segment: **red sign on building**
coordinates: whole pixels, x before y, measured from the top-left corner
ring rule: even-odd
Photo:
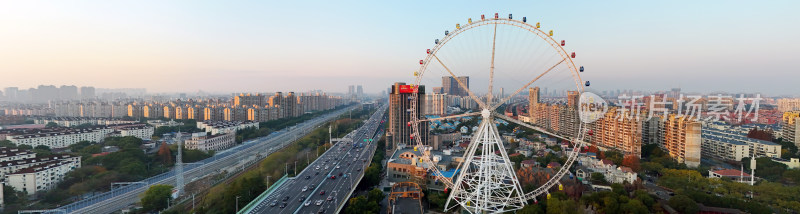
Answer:
[[[410,85],[400,85],[399,88],[398,92],[401,93],[414,93],[414,87],[413,87]]]

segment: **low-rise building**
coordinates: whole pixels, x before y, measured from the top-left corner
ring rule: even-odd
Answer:
[[[63,148],[81,141],[100,142],[106,137],[106,135],[114,131],[112,128],[106,127],[91,127],[93,128],[79,129],[69,129],[47,130],[37,133],[31,133],[9,136],[6,137],[8,140],[17,145],[28,145],[34,147],[42,145],[47,146],[50,148]]]
[[[32,195],[40,191],[47,191],[55,187],[64,177],[67,173],[81,166],[80,157],[71,157],[42,162],[6,175],[6,183],[8,187],[11,187],[18,191],[26,192],[28,195]]]
[[[111,126],[114,130],[119,132],[120,136],[124,137],[127,136],[131,136],[139,138],[145,140],[150,140],[154,134],[155,128],[147,124],[131,124],[129,125],[123,125]]]
[[[708,178],[721,178],[725,177],[730,179],[736,182],[743,183],[750,183],[753,178],[751,175],[742,171],[734,169],[724,169],[720,170],[709,170],[709,173]],[[757,177],[754,179],[758,179]]]
[[[230,132],[235,132],[243,129],[252,128],[259,129],[259,123],[252,121],[203,121],[201,122],[197,122],[197,128],[209,132],[213,135]]]
[[[754,153],[756,157],[768,157],[779,158],[781,155],[781,145],[771,142],[757,139],[749,138],[740,130],[735,130],[735,128],[729,128],[725,126],[709,125],[702,132],[702,154],[711,156],[718,159],[739,161],[745,157],[752,157]]]
[[[191,135],[191,139],[185,141],[184,145],[188,149],[195,149],[205,151],[218,151],[230,148],[236,144],[235,139],[236,139],[235,132],[231,132],[213,135],[209,135],[205,132],[200,132],[198,133],[194,133]]]

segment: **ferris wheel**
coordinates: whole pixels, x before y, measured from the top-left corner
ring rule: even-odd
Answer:
[[[528,89],[531,99],[552,102],[564,102],[567,92],[581,94],[590,83],[580,78],[583,67],[576,67],[573,61],[577,54],[565,50],[566,40],[555,40],[553,30],[543,31],[540,23],[529,23],[526,16],[515,20],[510,13],[506,19],[495,12],[494,17],[481,16],[478,20],[469,19],[463,24],[456,24],[454,29],[445,31],[442,38],[434,40],[434,47],[426,50],[426,57],[419,61],[420,67],[414,72],[415,80],[411,87],[415,92],[410,97],[412,109],[429,108],[435,104],[419,102],[418,96],[425,96],[422,85],[435,86],[441,81],[442,88],[434,88],[434,92],[450,94],[447,101],[459,107],[456,114],[448,114],[438,107],[437,117],[423,117],[432,112],[409,110],[413,132],[411,136],[416,150],[420,151],[419,160],[437,180],[445,186],[445,191],[450,193],[444,210],[459,206],[472,213],[493,213],[506,212],[520,209],[530,201],[537,201],[538,196],[549,195],[549,191],[557,185],[561,188],[560,179],[568,173],[568,169],[577,158],[587,131],[582,122],[576,121],[577,129],[570,133],[554,132],[555,128],[565,124],[534,124],[515,119],[514,115],[523,112],[522,107],[529,99],[516,96]],[[553,174],[549,180],[527,192],[523,190],[503,143],[498,127],[507,127],[511,123],[532,129],[556,138],[570,142],[571,149],[564,165]],[[422,137],[429,131],[421,127],[452,125],[468,117],[480,120],[477,126],[463,125],[472,136],[459,165],[445,174],[437,165],[429,147]],[[509,95],[503,91],[506,87],[514,90]]]

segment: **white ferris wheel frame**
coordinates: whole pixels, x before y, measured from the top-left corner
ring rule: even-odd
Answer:
[[[569,172],[568,170],[577,158],[580,148],[587,143],[583,140],[587,132],[581,122],[574,137],[557,135],[544,129],[506,116],[495,112],[496,108],[507,101],[526,88],[541,77],[560,64],[565,63],[569,70],[575,82],[576,88],[581,94],[584,90],[583,82],[578,70],[569,54],[560,43],[547,33],[536,27],[523,21],[505,18],[487,18],[468,23],[462,26],[458,25],[456,29],[446,35],[430,50],[416,74],[415,83],[413,89],[411,105],[412,109],[416,109],[418,100],[416,90],[420,84],[429,64],[435,60],[447,70],[452,77],[456,76],[435,54],[449,41],[463,32],[477,27],[491,25],[501,25],[514,26],[528,31],[536,35],[548,43],[558,54],[563,59],[536,78],[507,97],[493,105],[489,104],[492,95],[486,95],[490,98],[485,103],[468,89],[456,78],[457,82],[482,109],[490,111],[493,116],[540,132],[564,140],[571,141],[573,145],[572,151],[568,154],[568,158],[563,167],[544,184],[531,192],[525,193],[524,199],[536,201],[538,196],[548,193],[549,189],[558,184],[560,179]],[[431,148],[426,148],[420,137],[414,138],[416,146],[420,151],[422,160],[429,163],[427,169],[432,171],[439,181],[443,183],[446,188],[452,188],[454,185],[452,180],[442,177],[442,172],[434,165],[430,156],[425,150]],[[482,114],[478,112],[454,115],[431,119],[421,119],[415,110],[411,110],[411,117],[414,136],[421,136],[418,124],[438,120],[450,119],[467,116],[476,116]],[[490,93],[493,79],[493,70],[490,76]],[[459,164],[456,170],[457,173],[463,164]],[[454,174],[453,178],[458,177]]]

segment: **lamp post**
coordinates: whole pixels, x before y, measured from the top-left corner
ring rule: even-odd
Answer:
[[[241,196],[236,196],[236,213],[238,213],[238,209],[239,209],[238,205],[238,201],[240,197]]]

